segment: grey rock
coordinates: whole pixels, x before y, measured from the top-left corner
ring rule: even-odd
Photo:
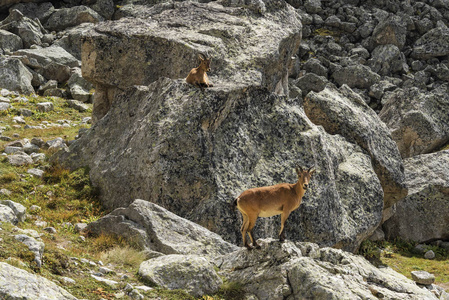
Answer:
[[[299,209],[290,216],[292,225],[287,231],[287,238],[313,241],[327,245],[338,245],[353,252],[365,236],[374,231],[381,219],[383,203],[382,187],[372,167],[371,160],[359,146],[349,143],[341,136],[327,134],[321,127],[313,125],[300,107],[299,99],[289,99],[277,96],[263,88],[213,88],[204,93],[189,86],[181,80],[163,78],[146,87],[132,87],[117,96],[109,112],[97,125],[71,144],[69,151],[59,153],[51,159],[73,169],[89,165],[92,184],[100,189],[104,206],[111,208],[123,206],[141,198],[159,204],[183,217],[196,222],[221,235],[227,240],[237,243],[240,238],[238,212],[230,211],[229,204],[236,195],[251,187],[270,185],[281,182],[295,182],[294,164],[315,165],[318,172]],[[256,226],[256,233],[266,236],[278,236],[278,218],[261,218]],[[323,213],[333,215],[333,218],[322,218]],[[287,139],[283,136],[293,134],[295,139]],[[148,120],[143,123],[135,120]]]
[[[11,102],[9,98],[4,97],[0,96],[0,102],[5,103],[10,103]]]
[[[435,151],[447,143],[449,136],[449,114],[446,113],[449,109],[449,97],[447,91],[447,86],[443,86],[430,92],[421,91],[415,87],[404,89],[398,89],[383,97],[384,105],[379,115],[380,119],[387,124],[390,129],[393,138],[396,142],[402,157],[406,158],[416,155]]]
[[[45,161],[46,157],[47,156],[43,153],[33,153],[29,156],[31,157],[33,162],[36,163]]]
[[[28,168],[27,173],[32,175],[36,177],[42,178],[44,173],[44,171],[39,169],[33,168],[34,169],[29,169]]]
[[[51,46],[46,48],[34,49],[24,49],[14,52],[14,55],[19,55],[27,58],[21,60],[24,62],[24,63],[32,68],[40,68],[44,69],[52,63],[52,62],[60,65],[64,65],[70,67],[78,67],[80,63],[74,56],[61,47],[56,45]]]
[[[385,241],[385,234],[381,228],[379,226],[374,232],[368,239],[371,241],[377,242],[378,241]]]
[[[11,58],[0,56],[0,86],[7,89],[11,91],[16,91],[23,94],[30,94],[34,93],[34,89],[31,83],[33,77],[30,71],[27,70],[27,69],[19,59],[15,58]]]
[[[1,190],[0,188],[0,195],[2,195],[7,196],[7,197],[12,195],[12,192],[10,190],[2,188]]]
[[[31,110],[23,108],[19,109],[19,112],[21,116],[27,117],[31,117],[33,114],[33,112]]]
[[[57,233],[57,230],[53,227],[45,227],[47,228],[43,228],[43,230],[49,233],[53,234]]]
[[[105,284],[114,289],[117,289],[119,284],[119,282],[109,279],[103,278],[99,276],[97,276],[93,274],[91,274],[91,277],[95,279],[96,281],[101,282]]]
[[[90,6],[91,8],[103,17],[103,18],[108,20],[112,19],[113,15],[115,11],[115,5],[113,0],[97,0],[94,4]]]
[[[184,219],[155,204],[142,200],[136,200],[127,208],[119,208],[115,210],[110,214],[88,225],[87,230],[94,234],[115,234],[121,236],[144,249],[149,249],[167,254],[192,254],[212,256],[216,256],[228,253],[237,249],[237,247],[225,241],[219,236],[192,222]]]
[[[18,36],[12,33],[5,30],[0,29],[0,49],[4,51],[8,51],[12,52],[17,50],[23,48],[23,44],[22,39]]]
[[[323,76],[327,78],[328,73],[328,69],[322,65],[320,61],[318,59],[312,58],[311,59],[304,63],[303,68],[306,72],[313,73],[319,76]]]
[[[380,76],[374,72],[368,67],[363,65],[358,64],[353,66],[344,67],[336,71],[332,75],[332,77],[338,85],[346,84],[352,88],[369,89],[372,85],[380,81]]]
[[[83,23],[97,23],[104,20],[99,14],[90,8],[86,6],[76,6],[68,8],[62,8],[57,10],[52,14],[44,25],[45,28],[52,31],[60,31],[70,27],[73,27]]]
[[[404,160],[405,174],[406,178],[405,183],[409,190],[409,195],[396,204],[396,213],[387,221],[383,225],[384,230],[388,239],[400,238],[406,240],[410,240],[418,242],[425,242],[430,240],[443,239],[449,234],[449,230],[446,224],[447,215],[449,214],[449,199],[447,195],[449,191],[449,174],[448,170],[449,162],[449,150],[438,152],[437,153],[420,155],[410,158]]]
[[[24,152],[28,154],[35,153],[39,152],[40,148],[36,145],[32,143],[28,143],[24,145],[23,150]]]
[[[72,85],[74,86],[70,87],[70,93],[73,99],[75,99],[75,101],[84,102],[89,102],[92,100],[93,96],[89,91],[90,90],[86,90],[77,85]]]
[[[380,75],[385,76],[390,76],[396,73],[402,74],[403,73],[407,73],[409,70],[406,60],[405,56],[399,49],[396,45],[389,44],[387,45],[381,45],[375,48],[372,53],[372,58],[368,61],[368,65],[371,69],[373,71]]]
[[[425,271],[413,271],[411,272],[412,278],[413,280],[419,284],[428,285],[433,284],[435,280],[435,276]]]
[[[33,144],[39,147],[39,148],[44,147],[42,146],[46,143],[40,138],[34,137],[31,140],[31,144]]]
[[[78,112],[83,112],[90,108],[87,105],[80,101],[76,100],[68,100],[65,102],[69,105],[68,106],[74,109],[80,111]]]
[[[58,84],[57,80],[48,80],[44,85],[40,86],[40,87],[38,91],[40,93],[42,93],[49,89],[52,89],[57,88]]]
[[[42,242],[38,241],[32,237],[28,236],[24,234],[18,234],[20,235],[15,235],[15,239],[21,242],[27,246],[31,252],[35,255],[35,259],[34,260],[36,263],[39,269],[42,265],[42,258],[45,246],[46,245]]]
[[[421,37],[416,41],[413,47],[412,57],[420,59],[428,59],[434,57],[439,57],[444,56],[449,54],[449,29],[446,27],[439,27],[431,30],[427,32]]]
[[[267,239],[258,241],[261,246],[261,250],[249,251],[242,249],[223,257],[220,267],[220,275],[224,276],[228,281],[241,283],[243,296],[264,300],[273,299],[357,299],[361,298],[372,299],[380,298],[391,299],[437,299],[430,291],[420,288],[411,280],[389,268],[376,268],[361,256],[356,256],[338,249],[328,248],[322,248],[309,253],[301,253],[299,247],[304,248],[300,243],[287,242],[283,243]]]
[[[368,95],[376,99],[381,99],[384,95],[387,92],[391,92],[398,88],[397,86],[390,82],[389,81],[381,80],[380,82],[371,86]]]
[[[65,142],[62,138],[55,138],[57,139],[47,141],[44,147],[48,149],[48,151],[52,152],[56,152],[60,150],[64,150],[64,151],[68,150],[68,148]]]
[[[433,259],[435,258],[435,254],[433,250],[431,250],[427,251],[424,255],[424,258],[429,259]]]
[[[55,88],[51,89],[47,89],[43,94],[43,96],[55,97],[64,98],[65,98],[67,94],[65,90],[61,88]]]
[[[79,233],[85,231],[88,225],[89,224],[83,223],[76,223],[74,226],[74,228],[75,232]]]
[[[6,205],[0,204],[0,221],[2,222],[6,222],[14,224],[17,224],[18,222],[17,216],[16,216],[14,212],[10,207]]]
[[[22,204],[9,200],[0,200],[0,205],[8,206],[8,207],[12,209],[19,223],[25,221],[26,217],[26,209]]]
[[[389,207],[407,195],[407,190],[404,183],[404,176],[402,159],[396,145],[389,132],[389,130],[373,110],[369,108],[359,96],[344,84],[340,89],[327,86],[325,90],[319,93],[310,92],[304,100],[304,109],[310,120],[316,124],[324,127],[326,131],[332,134],[340,134],[350,141],[357,144],[370,154],[374,169],[382,184],[384,196],[384,209]]]
[[[79,60],[81,60],[81,48],[83,37],[87,32],[89,30],[93,28],[94,24],[90,23],[84,23],[75,27],[68,29],[60,33],[64,35],[53,43],[63,48],[72,55]]]
[[[33,163],[33,161],[30,156],[23,152],[17,152],[16,154],[10,155],[8,157],[8,162],[12,165],[17,166],[21,166],[31,164]]]
[[[196,297],[200,297],[206,294],[213,294],[217,292],[223,282],[221,278],[215,272],[213,264],[205,258],[197,255],[180,255],[172,254],[151,259],[142,263],[139,269],[139,275],[146,280],[168,289],[181,289],[185,290],[190,294]]]
[[[370,54],[366,48],[359,46],[361,47],[357,47],[350,50],[349,54],[352,56],[356,56],[366,60],[367,59],[370,57]]]
[[[1,21],[0,25],[0,29],[6,30],[17,35],[22,39],[24,47],[28,48],[33,45],[41,45],[41,39],[43,36],[42,28],[40,22],[37,20],[32,20],[24,16],[20,11],[16,10],[12,10],[7,18]]]
[[[392,15],[379,23],[375,28],[372,34],[371,38],[375,46],[380,45],[387,45],[389,44],[394,45],[401,49],[404,47],[406,41],[407,29],[407,25],[404,19],[404,16]]]
[[[19,116],[15,116],[14,118],[13,116],[13,122],[19,124],[26,124],[25,119],[24,121],[23,117]]]
[[[53,111],[54,110],[54,106],[52,102],[40,102],[42,103],[37,103],[36,106],[38,111],[45,112]]]
[[[155,9],[148,10],[138,18],[132,19],[128,18],[100,23],[88,33],[83,41],[83,54],[82,61],[83,77],[96,85],[93,113],[94,123],[106,114],[117,88],[122,89],[135,85],[146,85],[162,77],[175,78],[185,78],[191,69],[198,65],[198,53],[207,51],[212,60],[212,71],[210,75],[211,82],[218,86],[234,86],[238,87],[255,85],[262,86],[280,95],[288,95],[288,71],[299,46],[302,29],[299,15],[291,6],[284,2],[266,0],[267,10],[264,14],[256,14],[251,21],[245,16],[248,9],[240,7],[224,6],[218,3],[201,3],[179,2],[174,6],[161,4]],[[199,16],[203,22],[201,27],[196,26],[197,20],[191,16]],[[185,27],[190,29],[179,32],[179,27]],[[169,67],[151,67],[151,72],[149,66],[171,66]]]
[[[68,277],[61,277],[60,279],[63,283],[68,284],[74,284],[77,282],[73,279]]]
[[[319,92],[323,90],[328,82],[327,78],[323,76],[319,76],[313,73],[308,73],[303,76],[298,78],[295,83],[302,91],[303,95],[307,95],[310,91]]]
[[[113,270],[106,267],[100,267],[99,270],[100,273],[104,274],[108,274],[115,273]]]
[[[45,22],[55,10],[51,2],[36,3],[32,2],[27,2],[29,3],[19,3],[11,7],[10,10],[11,11],[15,9],[21,12],[22,14],[30,19],[34,19],[37,18],[39,19],[41,23]]]
[[[22,152],[23,150],[23,148],[22,147],[10,146],[6,146],[4,150],[4,153],[9,154],[17,153],[18,152]]]
[[[65,290],[57,285],[53,282],[41,276],[29,273],[24,270],[14,267],[4,262],[0,262],[0,297],[8,299],[47,299],[70,300],[76,300],[77,298],[73,296]]]
[[[48,64],[46,64],[42,70],[42,75],[47,79],[51,80],[55,80],[60,83],[65,83],[70,77],[70,67],[66,65],[62,64],[53,61]]]
[[[309,14],[313,14],[318,13],[323,10],[322,9],[321,4],[321,0],[306,0],[304,4],[304,7]]]
[[[12,106],[8,103],[0,102],[0,111],[4,111],[10,109],[11,107]]]

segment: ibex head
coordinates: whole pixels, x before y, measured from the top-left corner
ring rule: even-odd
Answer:
[[[202,54],[199,54],[200,64],[199,68],[202,68],[204,71],[209,72],[212,70],[210,68],[211,58],[206,58],[206,56]]]
[[[298,181],[301,181],[302,183],[302,188],[305,190],[307,190],[309,183],[310,180],[312,176],[315,171],[314,166],[310,167],[308,170],[304,171],[302,167],[298,165],[295,169],[297,173],[298,177]]]

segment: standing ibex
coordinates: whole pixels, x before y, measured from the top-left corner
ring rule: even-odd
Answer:
[[[280,240],[282,243],[285,239],[284,225],[291,212],[299,207],[303,196],[308,187],[310,179],[315,171],[312,167],[305,171],[299,166],[295,168],[298,176],[298,180],[295,184],[283,183],[276,185],[249,189],[245,191],[234,200],[234,205],[238,208],[242,215],[243,219],[241,230],[243,241],[243,245],[250,249],[254,247],[258,248],[260,247],[257,243],[252,232],[258,217],[269,217],[281,214]],[[247,232],[252,242],[252,246],[249,245],[246,236]]]
[[[213,87],[213,84],[210,83],[208,77],[206,73],[210,71],[210,68],[211,58],[207,58],[203,55],[199,53],[200,64],[197,68],[193,68],[190,72],[186,78],[186,82],[201,88],[202,89],[205,87]]]

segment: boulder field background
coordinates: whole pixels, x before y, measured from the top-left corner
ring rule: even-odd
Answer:
[[[295,165],[314,166],[317,171],[299,209],[288,218],[286,230],[287,239],[355,252],[365,239],[402,238],[421,242],[449,239],[447,182],[449,177],[447,151],[441,151],[449,143],[449,2],[440,0],[412,1],[227,0],[198,2],[81,0],[59,1],[12,1],[0,3],[0,87],[26,94],[35,92],[47,96],[58,96],[83,102],[93,102],[92,127],[66,149],[54,155],[53,160],[73,170],[88,166],[92,183],[99,189],[103,206],[108,209],[125,209],[137,199],[151,202],[216,233],[229,243],[240,245],[240,215],[229,206],[233,199],[247,188],[296,181]],[[212,58],[212,70],[208,75],[214,87],[202,91],[186,84],[184,80],[190,69],[197,66],[199,52]],[[278,238],[279,217],[258,219],[255,237]],[[140,228],[124,230],[151,239],[151,226],[138,221]],[[289,288],[277,295],[299,297],[300,292]],[[142,243],[143,248],[158,252],[161,245]],[[0,99],[0,109],[10,109],[8,101]]]

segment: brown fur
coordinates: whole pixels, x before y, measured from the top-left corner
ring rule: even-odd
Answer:
[[[206,72],[210,72],[210,67],[211,59],[209,58],[205,58],[204,56],[200,54],[199,57],[200,61],[200,65],[196,68],[193,68],[190,72],[186,78],[186,82],[190,84],[194,85],[202,89],[205,87],[213,87],[213,85],[209,80]]]
[[[298,180],[295,184],[283,183],[275,185],[249,189],[245,191],[234,200],[236,206],[242,214],[243,220],[241,231],[244,245],[249,249],[255,247],[259,247],[254,239],[252,231],[258,217],[269,217],[281,214],[281,227],[279,235],[281,243],[285,239],[284,226],[287,219],[291,212],[295,210],[299,207],[312,175],[316,171],[311,168],[305,172],[301,167],[295,169],[298,176]],[[246,232],[248,234],[253,246],[250,246],[246,238]]]

